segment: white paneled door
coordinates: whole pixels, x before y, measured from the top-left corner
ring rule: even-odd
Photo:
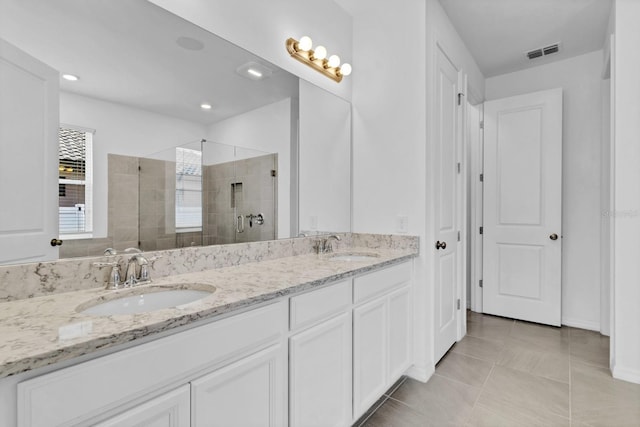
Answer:
[[[483,219],[483,311],[486,313],[557,326],[561,325],[561,234],[562,140],[562,89],[555,89],[486,102],[485,108],[484,196]]]
[[[58,258],[58,248],[50,245],[51,240],[58,237],[58,198],[57,194],[58,180],[59,76],[58,72],[16,48],[0,38],[0,264],[51,260]]]
[[[437,204],[435,208],[435,260],[434,264],[435,290],[435,361],[439,360],[456,341],[458,328],[458,280],[460,280],[459,261],[460,252],[458,239],[459,233],[459,182],[460,172],[458,146],[460,134],[459,129],[459,99],[458,71],[442,50],[438,48],[437,53],[436,109],[434,113],[436,135],[433,166],[435,197]]]

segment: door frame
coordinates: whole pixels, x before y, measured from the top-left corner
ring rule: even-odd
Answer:
[[[469,153],[470,164],[468,169],[471,176],[469,192],[470,192],[470,204],[468,212],[470,219],[470,260],[469,264],[471,269],[470,280],[470,284],[469,307],[472,311],[482,313],[483,309],[482,302],[483,290],[479,283],[483,277],[483,263],[482,236],[479,231],[483,223],[483,183],[481,179],[481,174],[483,174],[484,138],[484,102],[479,100],[475,106],[479,111],[479,121],[476,123],[468,120],[467,125],[467,129],[469,133],[469,137],[466,143]],[[473,145],[471,135],[472,132],[478,132],[478,145]]]

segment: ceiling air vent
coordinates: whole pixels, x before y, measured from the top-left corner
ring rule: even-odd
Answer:
[[[543,51],[540,49],[535,49],[537,50],[533,50],[526,53],[528,54],[526,54],[529,59],[532,59],[537,58],[543,56]]]
[[[559,44],[554,44],[543,48],[544,55],[549,55],[555,53],[557,53],[559,50]]]
[[[559,52],[559,43],[556,43],[545,47],[539,48],[526,52],[526,55],[530,60],[544,56],[545,56]]]

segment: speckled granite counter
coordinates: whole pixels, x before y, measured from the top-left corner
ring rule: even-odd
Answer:
[[[0,378],[42,367],[91,353],[97,350],[115,346],[204,319],[208,319],[325,284],[411,259],[418,254],[417,243],[411,246],[385,245],[383,239],[366,247],[345,247],[340,250],[374,253],[379,256],[369,260],[355,261],[339,261],[322,255],[305,254],[164,277],[155,280],[151,286],[171,285],[182,286],[195,283],[202,287],[215,286],[216,290],[209,296],[178,308],[164,309],[146,313],[100,317],[80,314],[77,309],[119,291],[110,291],[99,288],[86,289],[0,303]],[[80,332],[76,338],[62,339],[69,328]],[[144,286],[136,288],[143,292]]]

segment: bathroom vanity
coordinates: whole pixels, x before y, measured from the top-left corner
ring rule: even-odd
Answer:
[[[95,288],[3,303],[0,327],[6,330],[11,342],[3,343],[0,370],[0,425],[37,426],[97,425],[104,426],[156,425],[161,426],[246,426],[351,425],[412,365],[412,260],[417,254],[417,241],[403,248],[373,244],[368,247],[341,246],[335,254],[307,253],[159,278],[151,286],[186,287],[190,284],[215,287],[215,291],[199,300],[173,308],[128,315],[90,316],[79,309],[102,301],[113,292]],[[32,324],[19,333],[21,321]],[[11,312],[23,319],[10,322]]]

